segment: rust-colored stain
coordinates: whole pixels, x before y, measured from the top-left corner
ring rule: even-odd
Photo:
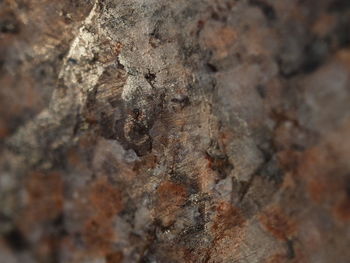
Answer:
[[[222,262],[229,258],[233,256],[239,257],[239,247],[245,235],[245,231],[244,227],[245,219],[239,209],[233,206],[229,202],[222,201],[217,204],[215,217],[213,219],[213,223],[210,232],[213,238],[211,245],[207,250],[206,253],[207,254],[205,262]]]
[[[0,139],[4,138],[9,135],[9,129],[7,125],[6,124],[5,120],[1,119],[0,120]]]
[[[259,217],[259,219],[261,223],[268,232],[269,232],[275,237],[280,240],[287,240],[293,236],[293,235],[296,231],[296,226],[295,222],[284,213],[280,208],[276,207],[270,207],[262,213]]]
[[[218,28],[217,30],[208,32],[204,35],[204,41],[207,46],[211,49],[215,50],[217,53],[217,55],[220,59],[228,54],[228,50],[235,42],[237,38],[237,32],[231,28],[224,27],[222,28]]]
[[[327,144],[307,150],[303,155],[301,159],[302,161],[298,168],[298,172],[299,176],[305,179],[307,192],[310,194],[311,200],[320,205],[328,210],[329,209],[334,211],[336,216],[341,220],[346,221],[349,217],[349,191],[346,187],[348,187],[347,176],[334,176],[338,173],[339,168],[335,166],[334,159],[337,153],[338,147],[334,150]],[[338,143],[332,140],[330,145]],[[332,204],[334,207],[330,209],[329,204]]]
[[[138,172],[142,171],[145,167],[149,169],[153,169],[156,167],[157,163],[157,156],[155,155],[150,154],[148,155],[147,155],[139,161],[135,162],[134,167],[133,165],[133,170],[134,172]]]
[[[185,187],[179,184],[174,183],[169,181],[165,181],[158,187],[157,192],[158,198],[160,203],[163,203],[164,205],[165,206],[173,204],[177,206],[183,204],[187,195],[187,192]]]
[[[112,251],[112,243],[116,237],[113,228],[113,221],[118,212],[122,209],[122,198],[119,190],[111,185],[104,176],[93,183],[89,191],[89,198],[91,205],[91,216],[87,220],[83,228],[82,234],[87,247],[93,252],[105,254]]]
[[[26,214],[25,218],[27,218],[26,222],[29,226],[28,220],[34,224],[44,221],[55,219],[62,211],[63,205],[63,182],[60,174],[56,172],[45,173],[43,172],[37,171],[29,174],[26,183],[26,190],[28,194],[28,202],[26,208]]]
[[[108,179],[104,177],[98,180],[92,187],[90,193],[90,200],[93,207],[95,211],[99,214],[103,214],[107,217],[111,217],[116,214],[121,210],[122,206],[122,202],[120,190],[112,186],[107,180]]]
[[[319,148],[313,148],[304,153],[302,157],[302,161],[298,168],[298,173],[300,177],[304,178],[307,185],[307,189],[310,196],[313,201],[319,203],[324,202],[328,196],[332,186],[334,187],[334,180],[328,180],[328,175],[330,167],[327,154]]]
[[[0,140],[2,160],[0,187],[0,260],[40,262],[100,262],[111,263],[134,262],[280,262],[299,263],[319,257],[325,261],[347,261],[346,231],[350,216],[349,161],[350,157],[348,107],[342,104],[349,96],[350,51],[347,34],[350,10],[344,0],[320,0],[316,9],[310,1],[271,1],[261,0],[239,1],[179,1],[175,4],[123,1],[113,4],[109,1],[65,0],[0,0],[0,53]],[[236,175],[231,160],[248,160],[256,158],[258,164],[243,176]],[[235,147],[233,141],[241,139],[245,147]]]
[[[242,226],[245,220],[244,219],[239,209],[226,202],[223,202],[219,203],[216,210],[217,212],[216,217],[213,224],[212,229],[213,232],[220,235],[224,233],[227,230]]]
[[[334,209],[335,214],[337,218],[344,222],[346,222],[350,221],[350,195],[349,191],[348,193],[349,189],[344,195],[342,199],[337,203]]]
[[[277,254],[273,255],[267,259],[266,260],[264,263],[283,263],[288,262],[288,260],[285,255],[280,254]]]
[[[122,43],[118,42],[117,42],[114,47],[114,49],[115,55],[119,55],[123,47]]]
[[[115,252],[107,254],[106,259],[106,263],[122,263],[123,261],[123,253],[120,251],[116,251],[118,252]]]
[[[95,252],[99,254],[102,253],[102,254],[106,253],[111,250],[112,246],[112,242],[114,238],[114,232],[112,226],[112,220],[110,217],[106,217],[102,215],[96,215],[91,218],[85,223],[83,231],[83,238],[87,246],[91,252]]]
[[[318,18],[312,27],[313,34],[314,33],[320,37],[323,37],[330,33],[336,24],[336,18],[332,15],[328,14],[324,14]]]
[[[308,189],[308,190],[313,201],[320,203],[325,200],[326,194],[329,191],[327,182],[323,179],[325,178],[313,178],[309,180]]]
[[[179,209],[181,205],[185,203],[188,194],[186,188],[182,185],[174,183],[170,181],[163,181],[157,190],[157,206],[155,210],[155,216],[160,218],[164,226],[168,226],[174,222],[177,210]]]
[[[85,133],[87,134],[83,134],[79,139],[79,147],[80,147],[86,151],[87,150],[86,148],[90,149],[90,147],[93,148],[96,144],[98,139],[97,136],[89,133]]]

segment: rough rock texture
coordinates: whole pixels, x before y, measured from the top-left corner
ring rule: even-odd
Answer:
[[[0,8],[0,262],[114,263],[119,262],[250,262],[335,262],[344,263],[350,260],[350,55],[350,5],[348,0],[127,0],[1,0]]]

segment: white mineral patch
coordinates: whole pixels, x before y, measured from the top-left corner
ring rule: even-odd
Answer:
[[[96,11],[97,5],[98,0],[96,0],[93,7],[88,15],[82,24],[81,28],[80,26],[79,32],[75,39],[73,41],[71,45],[70,49],[66,58],[65,64],[66,64],[68,59],[71,58],[78,59],[84,56],[88,55],[88,48],[91,52],[91,48],[96,40],[96,37],[90,32],[86,30],[87,26],[93,24],[93,19],[97,13]],[[63,69],[65,68],[64,66]]]
[[[143,95],[151,92],[152,87],[151,87],[143,77],[139,76],[135,76],[129,75],[127,80],[123,88],[122,95],[122,99],[129,101],[132,99],[138,98],[138,100],[141,104],[141,97],[138,97],[138,91],[139,92],[140,90],[140,94],[141,96],[141,91]]]
[[[96,29],[96,31],[100,31],[99,24],[94,19],[97,14],[97,0],[92,9],[89,14],[83,22],[78,34],[72,43],[64,64],[60,73],[60,77],[63,78],[67,86],[70,86],[70,84],[79,83],[79,87],[83,90],[86,91],[94,87],[97,83],[99,78],[103,72],[104,68],[102,64],[96,63],[90,65],[85,62],[83,63],[80,61],[83,59],[92,59],[94,55],[93,50],[98,44],[99,40],[94,33],[92,33],[87,30],[88,26],[90,26]],[[70,62],[71,58],[77,61],[76,65]]]

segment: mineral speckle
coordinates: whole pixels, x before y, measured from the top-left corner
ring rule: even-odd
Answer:
[[[129,262],[349,262],[350,180],[349,100],[350,68],[350,8],[347,0],[292,1],[288,0],[181,0],[77,1],[59,0],[2,0],[0,7],[0,262],[124,263]]]

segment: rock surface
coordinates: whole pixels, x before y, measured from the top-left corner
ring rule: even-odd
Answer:
[[[126,1],[106,0],[1,0],[0,8],[0,262],[106,263],[127,262],[250,262],[318,262],[348,262],[350,257],[350,102],[350,5],[348,0],[309,0],[301,1],[279,0],[130,0]]]

